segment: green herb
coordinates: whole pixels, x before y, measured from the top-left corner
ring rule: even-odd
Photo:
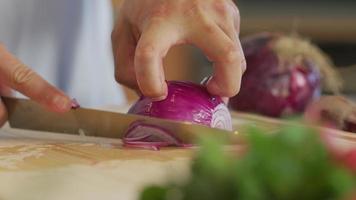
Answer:
[[[352,191],[355,185],[355,178],[351,172],[339,165],[330,158],[325,147],[320,140],[319,136],[314,130],[300,126],[289,126],[282,129],[275,134],[271,135],[263,134],[263,130],[251,127],[248,132],[247,140],[249,144],[247,152],[240,156],[225,152],[223,149],[224,141],[219,141],[215,138],[203,138],[201,142],[202,147],[199,151],[192,165],[192,175],[188,181],[182,185],[172,184],[163,187],[159,186],[152,186],[145,189],[141,196],[141,200],[210,200],[225,199],[248,200],[317,200],[342,199],[347,197]]]

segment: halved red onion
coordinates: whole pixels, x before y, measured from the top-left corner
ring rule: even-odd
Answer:
[[[231,116],[226,106],[220,97],[210,95],[204,86],[188,82],[169,81],[168,83],[168,94],[166,99],[161,101],[152,101],[151,99],[142,96],[130,109],[128,113],[160,118],[193,123],[221,129],[232,130]],[[143,122],[138,122],[131,125],[123,139],[125,146],[146,147],[150,148],[154,147],[156,149],[163,146],[172,146],[185,147],[191,144],[182,144],[179,139],[175,135],[160,127],[146,124]]]

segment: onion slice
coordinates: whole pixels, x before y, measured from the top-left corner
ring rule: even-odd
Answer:
[[[140,121],[136,121],[130,125],[124,136],[123,141],[125,147],[143,148],[147,149],[158,150],[162,147],[176,146],[177,147],[189,147],[192,145],[183,144],[180,140],[167,130],[161,127]]]

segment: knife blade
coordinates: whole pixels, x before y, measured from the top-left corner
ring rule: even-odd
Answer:
[[[74,109],[66,113],[55,113],[47,110],[36,102],[30,100],[7,97],[1,97],[7,109],[10,127],[15,128],[50,132],[68,134],[80,135],[111,138],[122,138],[130,125],[130,124],[139,120],[147,124],[159,126],[174,134],[185,143],[195,143],[198,138],[204,135],[212,135],[216,137],[222,137],[231,141],[234,143],[240,140],[236,137],[237,133],[220,129],[210,128],[205,126],[184,122],[178,122],[170,120],[149,117],[145,116],[130,114],[125,114],[98,110],[85,108],[80,108]]]

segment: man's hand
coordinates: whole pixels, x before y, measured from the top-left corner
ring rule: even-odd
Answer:
[[[49,109],[53,111],[60,112],[64,112],[70,110],[71,106],[70,98],[50,84],[29,68],[7,51],[5,47],[0,43],[0,95],[11,96],[11,89],[18,91],[41,104],[45,106]],[[4,105],[0,99],[0,126],[3,125],[7,118],[7,114],[6,109]]]
[[[240,19],[239,12],[232,0],[125,0],[122,5],[118,17],[116,26],[112,34],[113,49],[115,60],[115,76],[117,81],[134,89],[138,89],[146,96],[156,100],[161,100],[165,98],[167,94],[167,86],[165,82],[165,77],[162,64],[162,60],[172,46],[182,44],[192,44],[200,48],[204,52],[208,59],[214,63],[214,73],[211,79],[207,83],[208,91],[212,94],[224,97],[230,97],[236,95],[240,88],[241,77],[246,67],[245,61],[239,38],[239,33]]]

